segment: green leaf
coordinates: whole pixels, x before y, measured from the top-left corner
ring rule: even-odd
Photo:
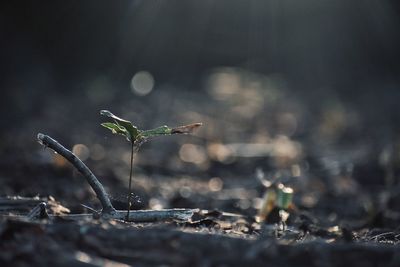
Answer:
[[[202,123],[195,123],[191,124],[177,127],[171,128],[165,125],[154,129],[143,131],[140,132],[140,136],[144,137],[145,138],[150,138],[164,135],[179,134],[189,134],[191,133],[202,125]]]
[[[101,125],[106,128],[112,131],[113,134],[120,134],[125,136],[129,138],[128,133],[125,128],[120,126],[117,124],[109,122],[105,122],[107,123],[102,123]]]
[[[108,128],[114,133],[118,134],[125,135],[129,141],[134,142],[140,139],[144,139],[151,138],[159,136],[175,134],[187,134],[191,133],[202,125],[202,123],[196,123],[177,127],[171,128],[165,125],[158,127],[154,129],[143,131],[140,130],[129,121],[121,118],[115,115],[107,110],[101,110],[100,114],[108,117],[113,119],[116,123],[107,122],[109,123],[103,123],[102,126]]]
[[[106,110],[102,110],[101,109],[100,114],[108,117],[113,119],[115,122],[115,124],[113,124],[118,126],[118,130],[114,127],[116,126],[111,126],[110,123],[105,126],[102,124],[103,126],[112,130],[114,129],[117,133],[124,134],[120,131],[123,131],[124,128],[126,132],[124,135],[132,142],[134,142],[137,138],[140,132],[137,127],[133,125],[130,121],[123,119],[111,113],[110,111]],[[108,127],[113,127],[111,128]]]
[[[172,129],[165,125],[163,126],[157,127],[157,128],[140,132],[140,135],[145,138],[150,138],[165,135],[169,135],[172,133]]]

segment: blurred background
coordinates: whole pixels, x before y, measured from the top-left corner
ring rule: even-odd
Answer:
[[[63,159],[44,150],[36,141],[36,133],[41,132],[51,135],[80,156],[104,182],[116,202],[125,202],[129,170],[129,145],[123,138],[114,136],[98,125],[106,120],[99,115],[99,109],[107,109],[146,130],[165,124],[173,126],[202,121],[204,126],[193,136],[176,136],[161,138],[144,145],[135,162],[136,208],[186,207],[215,208],[254,215],[260,204],[264,189],[257,176],[282,178],[295,189],[295,204],[301,208],[329,215],[329,220],[335,220],[339,215],[354,220],[371,213],[371,206],[379,206],[384,195],[398,184],[400,160],[400,31],[400,4],[396,1],[327,1],[315,0],[183,1],[131,0],[124,1],[3,1],[0,5],[0,76],[2,123],[0,127],[0,166],[1,195],[51,195],[67,203],[82,203],[96,205],[93,195],[84,181]]]

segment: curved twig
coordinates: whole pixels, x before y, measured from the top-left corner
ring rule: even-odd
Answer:
[[[101,203],[103,208],[102,213],[111,214],[115,213],[115,209],[112,204],[103,186],[97,178],[85,164],[69,150],[67,149],[55,140],[49,136],[41,133],[36,136],[41,144],[52,149],[59,154],[68,160],[86,179],[89,184],[95,192],[97,197]]]

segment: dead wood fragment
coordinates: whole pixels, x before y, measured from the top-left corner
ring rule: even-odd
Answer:
[[[151,222],[175,220],[178,221],[186,221],[190,220],[194,213],[198,211],[197,209],[165,209],[161,210],[138,210],[130,211],[129,222]],[[81,220],[97,218],[96,214],[87,214],[73,214],[54,216],[49,215],[51,219],[56,217],[61,218],[68,220]],[[126,220],[128,210],[116,210],[114,214],[110,215],[103,215],[102,217],[107,219]]]
[[[46,207],[47,206],[45,202],[41,202],[30,211],[27,216],[28,220],[45,219],[49,218],[49,215],[47,214]]]
[[[44,201],[37,197],[33,198],[29,198],[17,196],[12,196],[14,197],[4,197],[0,198],[0,211],[10,211],[8,210],[17,211],[26,211]]]
[[[52,149],[59,154],[65,158],[85,177],[87,181],[95,192],[97,197],[101,203],[103,209],[103,213],[110,214],[114,213],[115,211],[114,207],[113,207],[109,198],[103,186],[97,178],[85,164],[76,156],[74,154],[48,135],[40,133],[36,136],[41,144]]]
[[[25,214],[30,212],[30,211],[41,203],[44,203],[48,212],[53,215],[69,214],[70,210],[63,206],[58,202],[51,196],[43,198],[39,198],[38,196],[34,197],[8,196],[0,198],[0,211],[1,215],[20,214]]]

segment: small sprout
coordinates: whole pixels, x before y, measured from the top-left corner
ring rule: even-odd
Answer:
[[[266,188],[266,193],[264,194],[262,204],[257,216],[258,221],[262,222],[268,220],[270,216],[278,211],[279,219],[281,222],[285,222],[289,216],[288,210],[290,210],[293,204],[292,203],[294,191],[291,187],[286,186],[280,182],[280,178],[276,177],[270,180],[265,179],[264,173],[258,168],[256,172],[256,177]],[[281,216],[281,214],[285,214],[285,216]],[[280,211],[286,211],[284,212]]]
[[[129,214],[131,205],[131,200],[132,196],[131,191],[131,186],[133,167],[133,155],[139,150],[140,146],[150,139],[155,137],[176,134],[189,134],[191,133],[202,125],[202,123],[197,123],[171,128],[165,125],[158,127],[154,129],[146,130],[140,130],[134,125],[129,121],[121,118],[115,115],[107,110],[101,110],[100,114],[113,119],[114,122],[107,122],[100,124],[104,127],[112,131],[113,134],[119,134],[125,136],[127,140],[131,143],[131,153],[130,168],[129,185],[128,206],[127,219],[129,218]]]
[[[289,187],[285,187],[283,184],[279,184],[277,190],[277,202],[276,204],[278,208],[286,210],[289,208],[292,202],[293,196],[293,189]]]

